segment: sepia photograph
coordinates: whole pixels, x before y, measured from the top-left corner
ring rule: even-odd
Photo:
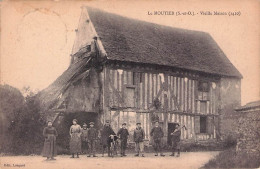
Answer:
[[[260,0],[239,1],[235,0],[225,1],[188,0],[184,1],[174,0],[145,0],[135,1],[115,0],[111,1],[99,0],[74,1],[70,0],[1,0],[0,5],[0,47],[0,169],[20,168],[29,169],[148,169],[247,168],[260,168],[260,15]]]

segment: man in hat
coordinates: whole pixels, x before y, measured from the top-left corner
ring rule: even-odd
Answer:
[[[121,148],[121,157],[126,156],[125,151],[125,150],[127,146],[127,141],[129,134],[129,133],[126,127],[126,123],[123,123],[122,125],[122,129],[121,127],[117,134],[119,137],[121,141],[121,146],[120,144]]]
[[[134,129],[134,133],[135,149],[137,154],[134,156],[139,156],[139,154],[142,154],[142,157],[144,157],[144,145],[143,141],[145,136],[145,132],[144,131],[141,127],[141,123],[139,122],[136,123],[137,126],[135,130]]]
[[[162,129],[159,125],[159,121],[156,121],[155,123],[155,127],[153,127],[150,133],[150,134],[153,138],[154,142],[154,148],[156,153],[155,156],[158,156],[158,152],[160,152],[160,156],[166,156],[162,153],[161,144],[161,139],[163,138],[164,134]]]
[[[115,135],[115,133],[111,127],[110,125],[110,121],[108,120],[106,120],[106,122],[101,132],[101,136],[102,150],[102,157],[104,157],[104,152],[107,146],[108,150],[108,156],[111,156],[110,151],[110,143],[109,136],[111,135]]]
[[[87,153],[88,149],[88,138],[87,134],[88,134],[87,124],[85,122],[83,125],[82,135],[81,133],[82,148],[82,152]]]
[[[97,131],[94,127],[94,122],[90,122],[89,125],[90,123],[90,128],[88,129],[88,133],[87,135],[88,139],[89,153],[88,157],[92,157],[91,156],[92,153],[93,157],[98,157],[95,154],[96,149],[95,145],[96,147],[96,141],[98,136],[98,132]]]
[[[176,130],[175,128],[174,132],[171,133],[172,139],[171,138],[172,144],[172,154],[169,156],[174,156],[175,154],[176,149],[178,153],[177,156],[178,158],[180,155],[180,140],[181,132],[181,128],[179,123],[176,124]]]

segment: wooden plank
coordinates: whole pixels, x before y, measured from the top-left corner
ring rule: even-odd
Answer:
[[[123,99],[125,98],[124,95],[125,89],[125,85],[123,84],[127,84],[126,73],[126,72],[124,69],[121,76],[121,96],[123,96]],[[121,103],[122,108],[125,104],[122,105]],[[124,99],[123,101],[123,103],[124,103]]]
[[[192,113],[195,113],[195,82],[196,81],[192,80],[192,99],[191,97],[192,101]]]
[[[140,80],[140,73],[138,72],[134,73],[136,74],[135,78],[136,92],[136,108],[140,109],[140,90],[139,86]]]
[[[171,107],[172,107],[171,102],[172,99],[171,98],[172,84],[171,80],[171,76],[168,75],[167,77],[168,79],[167,78],[168,82],[168,86],[167,95],[168,103],[168,107],[167,111],[171,111],[172,110]]]
[[[181,78],[183,79],[183,97],[184,95],[183,101],[183,105],[184,109],[182,110],[187,111],[187,81],[186,83],[185,78]]]
[[[113,86],[114,88],[114,70],[110,69],[110,80],[111,88]],[[112,94],[111,101],[113,107],[115,104],[115,94],[113,88],[112,89]]]
[[[150,72],[149,77],[149,85],[150,83],[149,92],[149,107],[151,107],[153,102],[153,97],[152,84],[152,75]]]
[[[188,83],[188,111],[191,112],[191,81],[189,78]]]
[[[152,130],[151,129],[151,119],[150,121],[151,117],[150,118],[151,114],[149,113],[147,113],[147,114],[148,127],[148,131]],[[150,140],[150,133],[148,133],[148,138],[146,138]]]
[[[145,73],[142,73],[142,107],[144,111],[145,109]]]
[[[169,117],[168,115],[169,119],[169,122],[173,122],[173,114],[171,113]]]
[[[123,83],[124,85],[127,84],[127,71],[124,70],[123,73]]]
[[[145,94],[144,98],[145,97],[144,103],[145,109],[149,108],[147,106],[147,102],[148,88],[148,76],[146,72],[145,74],[145,89],[144,87]]]
[[[209,109],[210,105],[208,100],[206,105],[207,105],[206,113],[209,114]]]
[[[169,98],[172,98],[176,96],[176,86],[175,88],[176,84],[174,81],[174,78],[176,77],[171,76],[171,90],[170,94],[171,92],[171,97]],[[171,110],[174,110],[175,109],[174,100],[172,99],[170,99],[171,103],[170,102],[171,106]]]
[[[140,104],[139,108],[143,110],[143,83],[144,83],[142,79],[142,83],[139,84],[139,100]],[[141,75],[143,73],[140,73],[141,79],[142,77],[143,79],[143,75]]]
[[[198,97],[198,81],[193,81],[195,82],[194,87],[194,99],[195,103],[194,101],[195,109],[194,113],[195,112],[196,113],[200,112],[198,110],[198,103],[195,101]]]
[[[146,131],[147,131],[146,134],[146,139],[148,139],[149,131],[148,125],[149,121],[148,113],[143,114],[145,115]]]
[[[156,80],[156,74],[153,74],[153,87],[154,99],[156,98],[157,92],[156,85],[157,87]]]
[[[172,77],[172,83],[173,87],[172,85],[173,91],[173,95],[176,99],[177,100],[178,95],[177,94],[178,90],[177,92],[177,78],[176,77]],[[176,110],[177,105],[173,102],[172,103],[173,106],[172,107],[173,109],[171,110]]]
[[[181,126],[183,126],[183,115],[179,115],[180,125]],[[183,128],[181,130],[181,139],[183,140],[184,137]]]
[[[191,129],[190,124],[191,124],[190,121],[190,117],[188,114],[187,119],[187,139],[190,139],[191,138],[190,133],[191,133]]]
[[[187,126],[187,118],[185,114],[183,117],[183,119],[184,125]],[[187,139],[187,132],[183,127],[184,135],[184,139]]]
[[[152,99],[152,105],[155,98],[155,90],[154,92],[155,88],[155,83],[154,79],[155,81],[154,74],[151,74],[151,85]]]
[[[184,89],[185,85],[184,78],[181,78],[182,86],[181,90],[182,88],[181,92],[182,90],[182,96],[181,94],[182,100],[182,111],[184,111],[185,105],[185,98],[184,94],[185,88]]]
[[[164,105],[164,89],[163,85],[162,76],[158,76],[160,77],[160,87],[162,90],[162,94],[160,96],[161,103],[162,105],[162,109]],[[164,77],[164,74],[163,75]],[[165,79],[164,78],[164,80],[165,80]]]
[[[212,106],[212,110],[213,108],[212,114],[215,114],[216,112],[216,107],[217,109],[216,104],[217,100],[216,93],[216,89],[212,90],[214,91],[214,94],[212,96],[213,103]]]
[[[195,136],[194,125],[194,117],[192,115],[191,120],[191,130],[192,138],[196,137]]]
[[[149,102],[150,104],[150,73],[147,73],[147,102],[146,100],[147,104],[148,110],[150,106]]]
[[[180,95],[181,93],[180,80],[179,76],[178,78],[177,76],[177,90],[176,88],[177,92],[176,91],[177,99],[177,104],[180,105],[181,105]],[[181,109],[181,107],[178,107],[176,104],[175,108],[176,107],[180,108],[176,110],[179,110]]]

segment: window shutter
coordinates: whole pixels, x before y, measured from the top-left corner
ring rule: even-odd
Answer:
[[[200,116],[195,116],[194,121],[194,127],[196,135],[198,133],[200,133]]]

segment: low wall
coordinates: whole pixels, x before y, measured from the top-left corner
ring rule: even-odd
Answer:
[[[239,137],[237,141],[236,151],[239,153],[244,153],[260,156],[260,109],[252,109],[254,110],[250,110],[239,112],[241,115],[238,120],[238,123],[239,127],[237,130],[238,134],[239,132]]]

